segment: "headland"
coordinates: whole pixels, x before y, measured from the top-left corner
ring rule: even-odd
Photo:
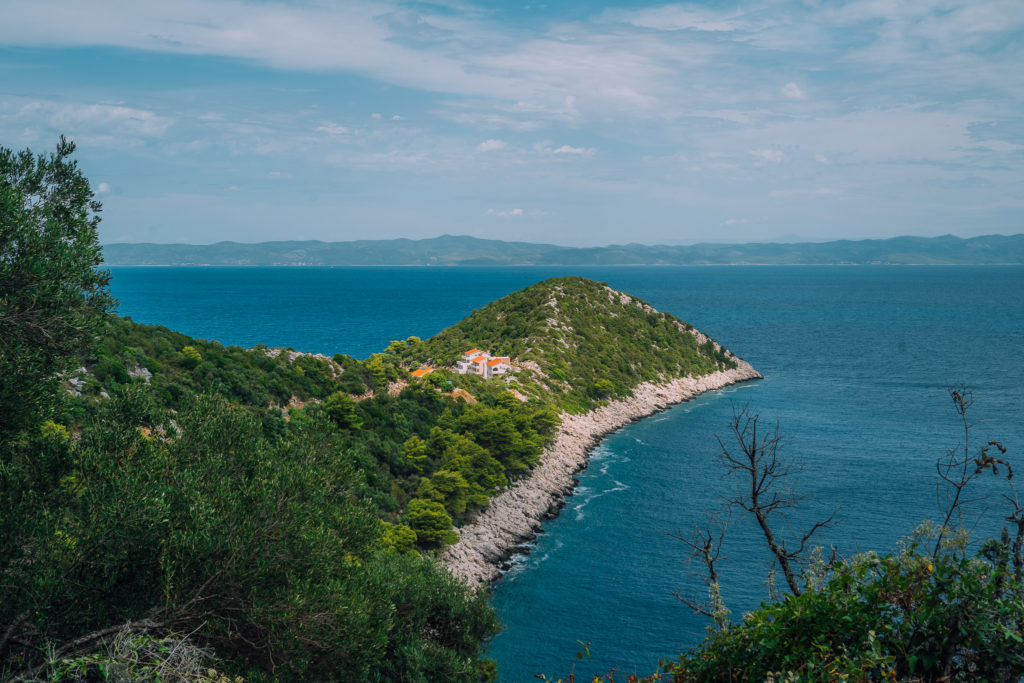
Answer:
[[[687,401],[703,393],[744,381],[762,378],[761,374],[744,360],[731,356],[737,367],[717,371],[698,377],[682,377],[663,382],[646,382],[635,387],[632,396],[612,402],[582,414],[562,413],[559,428],[529,476],[492,499],[473,522],[458,529],[459,541],[442,552],[440,560],[454,574],[474,586],[485,585],[501,576],[501,565],[525,542],[535,537],[545,520],[557,515],[563,505],[565,496],[571,493],[577,483],[574,475],[586,467],[591,452],[603,437],[630,423],[662,411],[675,404]]]

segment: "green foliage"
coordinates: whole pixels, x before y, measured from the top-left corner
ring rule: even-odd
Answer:
[[[408,553],[410,532],[399,527],[384,535],[374,508],[358,495],[359,479],[350,462],[331,445],[331,433],[314,420],[287,429],[273,444],[267,440],[253,414],[215,397],[196,397],[175,415],[178,436],[155,437],[169,427],[171,417],[137,386],[104,403],[76,442],[60,438],[60,430],[49,426],[16,446],[0,474],[0,582],[6,587],[0,602],[0,623],[8,625],[28,613],[35,645],[7,655],[8,667],[22,671],[43,662],[47,642],[66,644],[116,623],[144,619],[160,628],[190,633],[197,643],[215,649],[229,672],[249,676],[259,669],[286,680],[473,680],[480,643],[495,631],[495,621],[483,595],[475,595],[431,561]],[[450,533],[450,518],[434,530],[435,543]]]
[[[161,327],[139,325],[127,319],[110,317],[94,360],[83,361],[93,374],[84,393],[62,419],[68,424],[94,417],[101,406],[93,399],[102,391],[112,394],[127,384],[144,385],[143,377],[131,378],[125,368],[148,368],[152,373],[147,391],[160,406],[181,410],[200,392],[216,393],[234,403],[250,407],[266,436],[280,435],[286,424],[278,408],[266,409],[269,404],[285,405],[293,395],[304,401],[321,398],[323,404],[308,403],[305,410],[290,410],[291,421],[328,420],[318,428],[337,431],[330,439],[364,472],[359,491],[393,521],[399,520],[404,502],[415,496],[422,475],[427,477],[443,467],[462,476],[469,486],[464,508],[453,498],[451,512],[461,518],[486,505],[488,497],[523,470],[523,454],[537,453],[558,422],[555,411],[513,400],[497,384],[475,386],[482,403],[473,406],[443,395],[431,383],[408,388],[395,398],[385,394],[359,401],[351,399],[350,389],[361,392],[376,382],[368,366],[344,355],[330,361],[303,355],[291,360],[285,352],[272,357],[259,347],[250,351],[187,337]],[[458,448],[446,454],[444,447],[428,446],[427,437],[442,419],[452,421],[448,432],[459,437]],[[490,451],[475,445],[474,434],[462,434],[476,423],[510,438],[484,437]],[[203,360],[190,369],[184,362],[181,348],[196,348]],[[385,374],[398,371],[378,354],[376,368]],[[526,445],[508,431],[521,428],[528,441]],[[487,421],[472,415],[497,410]],[[516,465],[507,471],[501,461]],[[454,422],[468,412],[465,423]]]
[[[417,472],[422,472],[427,461],[427,444],[418,435],[412,435],[403,445],[403,453],[407,461],[414,467]]]
[[[428,478],[422,478],[416,493],[418,497],[435,501],[441,503],[449,514],[458,515],[465,512],[469,499],[470,486],[459,472],[443,469],[436,472]]]
[[[735,361],[722,349],[716,349],[713,342],[699,346],[691,326],[666,313],[659,313],[638,299],[611,290],[604,284],[577,277],[553,278],[511,294],[480,309],[437,336],[404,350],[404,358],[409,362],[452,366],[467,348],[478,347],[522,361],[536,362],[541,371],[522,370],[509,379],[524,393],[571,412],[582,412],[593,408],[599,400],[628,395],[637,384],[690,374],[702,375],[721,368],[734,367]]]
[[[406,525],[402,524],[394,524],[383,522],[384,530],[382,541],[385,548],[394,552],[401,553],[415,553],[415,545],[417,538],[416,533]]]
[[[323,403],[323,409],[330,419],[342,429],[358,430],[363,424],[357,412],[356,404],[348,394],[339,391],[330,395]]]
[[[0,146],[0,379],[0,439],[7,433],[49,417],[57,401],[59,376],[75,367],[80,354],[90,345],[105,313],[116,305],[108,291],[109,272],[98,270],[102,260],[97,231],[101,206],[72,157],[76,145],[61,136],[54,154],[34,156],[28,149],[17,153]]]
[[[491,496],[528,468],[524,463],[533,462],[558,423],[557,415],[546,407],[516,401],[507,408],[497,406],[504,392],[499,385],[481,386],[481,402],[473,405],[444,396],[431,385],[416,383],[394,397],[384,395],[355,403],[357,415],[364,425],[358,432],[345,431],[337,436],[340,448],[351,456],[365,474],[365,485],[362,494],[372,498],[383,510],[396,512],[396,519],[401,519],[400,507],[404,500],[419,498],[440,503],[450,517],[462,521],[486,505]],[[421,544],[424,549],[437,547],[437,538]]]
[[[191,345],[187,345],[181,349],[182,365],[189,369],[194,369],[203,359],[201,352],[196,347]]]
[[[94,376],[101,384],[112,387],[115,385],[127,383],[129,380],[129,376],[122,362],[108,356],[101,356],[93,368],[91,369]]]
[[[1024,650],[1021,630],[1024,625],[1024,588],[1019,575],[989,556],[966,557],[946,552],[935,558],[913,547],[898,554],[883,557],[865,556],[839,567],[824,587],[759,608],[740,623],[717,633],[665,669],[680,680],[766,680],[771,676],[795,675],[801,680],[1015,680],[1024,674]],[[1010,547],[997,541],[994,549],[1009,555]]]
[[[967,387],[949,389],[963,432],[961,443],[937,460],[940,500],[946,500],[942,524],[925,523],[894,553],[881,557],[869,552],[833,566],[817,554],[809,558],[774,548],[767,512],[794,504],[792,495],[760,484],[794,472],[786,461],[778,458],[778,433],[757,439],[757,417],[738,410],[731,423],[744,455],[736,458],[723,445],[723,460],[736,472],[748,461],[755,476],[749,496],[731,501],[756,516],[778,563],[784,568],[792,594],[746,615],[742,623],[731,625],[706,609],[694,608],[716,618],[717,625],[705,642],[665,668],[677,680],[803,680],[1018,681],[1024,674],[1024,510],[1012,488],[1012,470],[999,441],[984,441],[972,452],[972,430],[977,423],[967,415],[974,400]],[[1016,529],[1013,537],[1005,526],[999,539],[987,539],[976,553],[971,551],[970,533],[955,522],[963,518],[966,504],[980,501],[967,492],[973,480],[985,473],[1004,474],[1010,487],[1008,516],[998,515]],[[701,533],[690,546],[700,554],[709,570],[708,584],[715,599],[718,585],[714,567],[718,557],[713,535]],[[803,587],[797,584],[787,561],[804,563]]]
[[[53,420],[48,420],[40,426],[40,435],[44,441],[54,441],[58,443],[66,444],[70,438],[67,429],[64,425],[56,424]]]
[[[410,526],[416,534],[418,543],[427,548],[435,548],[456,542],[458,538],[456,534],[451,531],[452,519],[440,502],[417,498],[409,501],[406,516]]]
[[[144,368],[152,374],[149,382],[158,401],[168,407],[179,408],[188,397],[200,393],[215,393],[239,404],[262,409],[272,405],[285,406],[294,396],[302,400],[325,399],[334,391],[351,389],[359,394],[365,390],[358,361],[342,356],[344,363],[308,356],[299,356],[292,360],[287,352],[271,354],[262,346],[248,351],[234,345],[225,347],[217,342],[195,339],[160,326],[142,325],[125,318],[106,316],[96,351],[85,353],[79,362],[86,367],[95,381],[86,385],[85,394],[96,397],[102,390],[108,393],[129,382],[144,382],[143,378],[133,379],[129,373]],[[89,410],[89,402],[84,402],[82,410]]]
[[[614,384],[608,379],[601,378],[595,381],[593,385],[594,393],[599,397],[604,397],[612,395],[615,389]]]

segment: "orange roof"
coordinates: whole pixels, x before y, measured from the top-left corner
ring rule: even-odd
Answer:
[[[510,357],[496,357],[497,359],[510,364]]]
[[[481,355],[472,359],[472,362],[476,363],[488,360],[485,356]]]
[[[466,354],[463,355],[471,355],[480,353],[482,352],[478,349],[474,348],[464,353]]]
[[[423,367],[418,369],[411,372],[413,376],[418,378],[423,376],[433,371],[433,368]]]
[[[501,363],[503,361],[499,358],[490,359],[487,363],[488,366],[492,366],[492,367]]]

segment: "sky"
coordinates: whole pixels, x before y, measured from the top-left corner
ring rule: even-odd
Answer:
[[[64,133],[78,144],[77,158],[103,205],[102,242],[185,242],[421,238],[449,234],[572,245],[822,240],[1024,232],[1024,3],[1019,0],[764,0],[667,4],[621,1],[288,2],[269,0],[0,0],[0,146],[44,152]]]

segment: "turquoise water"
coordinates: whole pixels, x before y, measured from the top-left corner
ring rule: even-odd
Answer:
[[[964,381],[975,388],[978,439],[1001,439],[1016,459],[1024,452],[1024,268],[927,267],[613,268],[483,269],[115,268],[112,289],[122,303],[120,312],[142,322],[160,323],[195,336],[244,345],[260,343],[363,357],[411,334],[427,337],[501,295],[552,275],[577,274],[604,280],[694,324],[758,367],[766,379],[712,393],[621,430],[601,444],[562,513],[494,589],[494,603],[507,627],[490,646],[504,680],[533,681],[536,673],[567,676],[580,640],[590,643],[591,659],[577,665],[576,674],[652,672],[658,660],[698,643],[707,623],[672,597],[673,590],[699,594],[703,583],[688,570],[682,545],[665,534],[697,524],[729,484],[715,467],[716,434],[724,435],[733,404],[748,403],[769,422],[780,421],[789,452],[806,463],[800,486],[820,499],[792,518],[794,528],[839,504],[841,523],[822,537],[846,552],[889,548],[923,519],[936,514],[934,460],[960,438],[945,387]],[[755,606],[764,596],[765,555],[750,524],[736,519],[726,544],[725,598],[737,613]]]

